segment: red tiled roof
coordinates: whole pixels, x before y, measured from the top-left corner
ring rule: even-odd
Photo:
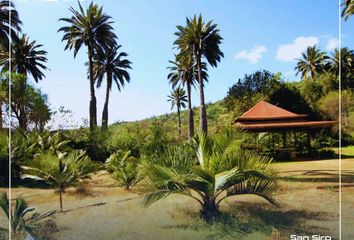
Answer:
[[[263,120],[268,119],[266,120],[273,119],[286,119],[303,118],[307,116],[308,115],[302,115],[291,112],[276,106],[265,101],[260,101],[254,106],[246,112],[243,115],[236,119],[236,121],[249,120]]]
[[[258,123],[239,123],[241,122],[236,123],[236,126],[246,130],[259,130],[263,129],[265,130],[276,129],[297,128],[302,128],[304,127],[309,128],[313,128],[330,127],[335,125],[339,122],[337,121],[302,121],[298,122],[280,122],[274,123],[276,122]]]
[[[306,119],[307,115],[301,114],[296,114],[276,106],[264,101],[260,101],[253,107],[246,112],[241,116],[235,120],[236,126],[244,129],[254,131],[283,129],[304,128],[319,128],[330,127],[338,124],[338,121],[311,121]]]

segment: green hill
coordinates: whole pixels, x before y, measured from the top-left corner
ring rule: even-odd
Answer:
[[[147,133],[148,129],[153,125],[157,125],[163,129],[167,136],[168,140],[178,139],[177,132],[177,113],[171,113],[152,117],[138,121],[128,122],[121,122],[110,125],[110,130],[114,132],[116,131],[123,132],[128,131],[132,132],[135,127],[135,130],[139,129],[140,133]],[[228,113],[223,104],[223,100],[220,100],[214,103],[210,103],[206,106],[208,122],[208,131],[212,134],[217,131],[221,128],[225,126],[231,126],[233,119],[233,113]],[[180,140],[188,139],[188,110],[181,111],[181,136]],[[200,115],[199,107],[193,108],[194,114],[194,119],[195,129],[197,133],[199,130],[199,113]]]

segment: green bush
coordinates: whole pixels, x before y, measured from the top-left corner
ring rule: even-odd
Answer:
[[[139,161],[136,157],[132,156],[131,151],[118,151],[110,155],[110,157],[106,160],[105,164],[107,171],[112,173],[113,179],[117,181],[118,186],[122,187],[128,190],[133,186],[139,181]]]

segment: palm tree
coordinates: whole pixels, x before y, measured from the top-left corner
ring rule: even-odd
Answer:
[[[311,76],[313,78],[315,78],[318,74],[323,72],[324,70],[325,62],[328,58],[326,55],[326,53],[321,51],[316,45],[307,48],[306,52],[302,52],[302,58],[296,60],[298,60],[297,66],[295,68],[296,72],[297,71],[296,75],[300,74],[301,72],[301,78],[303,79],[307,79]]]
[[[329,70],[338,76],[339,76],[339,69],[341,69],[341,81],[343,88],[353,88],[353,79],[352,81],[354,74],[354,51],[346,47],[340,49],[340,51],[336,48],[331,54],[328,64],[329,66]],[[341,63],[339,65],[339,59],[341,59]]]
[[[105,74],[106,76],[106,94],[104,106],[102,116],[102,129],[107,131],[108,121],[108,116],[109,94],[113,84],[113,79],[116,84],[119,91],[123,88],[126,82],[130,83],[130,76],[126,69],[131,69],[131,62],[125,58],[128,56],[125,52],[119,52],[121,45],[117,46],[109,49],[98,54],[97,59],[94,63],[94,75],[97,80],[97,87],[100,87],[103,81]]]
[[[166,96],[168,97],[168,101],[171,102],[171,111],[175,107],[177,108],[178,124],[178,135],[180,138],[181,130],[181,121],[180,114],[181,108],[185,108],[186,106],[187,98],[185,90],[179,86],[177,88],[170,92],[170,95]]]
[[[65,191],[67,187],[75,185],[82,179],[89,178],[89,174],[93,172],[95,167],[91,160],[89,158],[84,151],[61,152],[57,150],[56,154],[49,150],[43,151],[36,155],[34,159],[26,163],[21,167],[23,171],[22,172],[21,178],[38,180],[45,181],[46,183],[55,187],[59,193],[60,210],[63,211],[62,195]]]
[[[202,58],[205,58],[212,67],[216,67],[218,63],[224,55],[218,46],[221,44],[222,38],[219,34],[219,30],[217,29],[217,25],[210,21],[205,23],[201,15],[200,14],[198,18],[196,15],[191,19],[187,18],[187,23],[185,27],[181,26],[177,26],[178,31],[174,34],[177,36],[177,39],[174,43],[182,52],[192,54],[195,60],[198,74],[199,87],[200,91],[200,123],[201,131],[206,134],[207,132],[207,119],[205,106],[204,93],[204,83],[202,73]]]
[[[79,12],[72,7],[68,10],[74,15],[70,18],[62,18],[58,20],[68,23],[69,25],[59,29],[58,32],[63,32],[64,34],[62,41],[66,41],[65,49],[74,50],[74,58],[84,44],[88,50],[88,64],[90,88],[90,104],[89,108],[90,118],[90,128],[91,133],[97,125],[97,107],[94,84],[95,82],[93,71],[93,60],[95,52],[101,48],[107,49],[116,45],[116,36],[113,32],[111,17],[103,13],[103,8],[91,2],[88,8],[84,10],[79,1]]]
[[[342,13],[342,18],[343,16],[345,20],[348,20],[349,17],[354,14],[354,1],[352,0],[344,0],[342,3],[343,8]]]
[[[141,191],[146,193],[143,203],[147,206],[172,194],[181,194],[190,197],[198,202],[201,207],[200,213],[202,218],[207,221],[211,221],[219,215],[219,205],[226,198],[237,195],[249,194],[253,194],[261,197],[273,204],[278,205],[277,201],[272,197],[277,188],[276,172],[271,165],[271,161],[268,157],[256,155],[255,153],[242,150],[235,150],[235,144],[236,136],[232,131],[228,131],[217,136],[213,139],[209,138],[204,135],[200,136],[197,152],[198,163],[191,167],[189,161],[181,161],[186,163],[185,169],[181,167],[177,170],[175,168],[157,164],[151,164],[146,166],[142,171],[145,177]]]
[[[35,42],[37,41],[30,41],[28,35],[24,34],[18,39],[14,39],[12,47],[11,57],[9,60],[9,54],[4,54],[0,56],[0,65],[3,66],[3,71],[9,71],[18,73],[26,76],[31,75],[36,82],[43,79],[44,75],[43,71],[48,69],[45,65],[47,62],[47,51],[39,49],[44,46]],[[9,69],[10,65],[11,60],[11,69]]]
[[[194,135],[194,115],[192,107],[191,92],[191,88],[197,84],[198,80],[198,75],[193,57],[191,54],[186,54],[180,53],[175,57],[175,61],[168,61],[173,65],[167,69],[171,70],[167,77],[174,88],[179,84],[186,86],[187,90],[188,106],[188,139],[191,140]],[[208,81],[208,75],[206,71],[206,66],[204,63],[202,66],[202,71],[203,81]]]
[[[18,12],[16,10],[12,1],[6,0],[0,0],[0,45],[5,47],[7,50],[8,46],[10,37],[11,37],[16,40],[16,31],[21,31],[20,25],[22,24],[22,23],[19,18]],[[11,17],[11,21],[9,21],[10,19],[10,15]]]
[[[354,51],[349,49],[348,47],[340,48],[340,52],[337,47],[332,53],[331,51],[331,55],[329,59],[330,69],[330,71],[338,75],[339,73],[339,59],[341,59],[341,65],[342,75],[348,73],[350,73],[352,70],[354,58]]]
[[[10,222],[10,226],[12,234],[16,234],[20,232],[25,232],[29,234],[34,238],[34,232],[37,228],[40,223],[50,220],[55,211],[49,211],[42,214],[35,212],[30,216],[28,216],[30,212],[34,212],[35,208],[29,206],[23,198],[17,198],[14,207],[14,209],[10,209],[9,203],[9,199],[6,193],[0,193],[0,207],[3,211]]]

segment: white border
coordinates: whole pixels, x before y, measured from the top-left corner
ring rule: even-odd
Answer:
[[[12,0],[9,0],[9,52],[9,72],[8,70],[9,78],[9,83],[8,87],[9,95],[9,102],[8,117],[9,121],[8,130],[8,145],[9,165],[9,188],[8,192],[9,206],[9,214],[8,212],[9,218],[9,225],[8,229],[9,235],[9,240],[11,240],[12,239],[11,234],[11,229],[12,201],[12,192],[11,187],[12,189],[12,185],[11,178],[12,180],[11,170],[12,166],[11,161],[12,156],[11,149],[11,128],[12,124],[11,117],[11,87],[12,83],[11,68],[12,70],[11,61],[12,45],[11,24],[11,8]]]
[[[342,168],[341,147],[341,142],[342,134],[341,121],[342,123],[341,115],[342,111],[341,106],[341,20],[342,22],[341,13],[341,0],[338,0],[338,37],[339,35],[338,42],[339,62],[339,90],[338,88],[339,93],[338,98],[339,110],[338,114],[339,114],[338,118],[339,122],[338,127],[339,125],[339,142],[338,149],[339,179],[339,230],[339,240],[341,240],[342,222]]]

